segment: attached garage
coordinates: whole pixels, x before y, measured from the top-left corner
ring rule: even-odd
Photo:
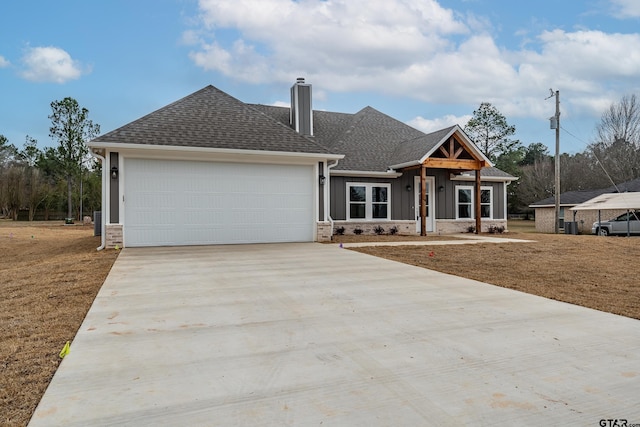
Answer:
[[[182,160],[165,160],[125,158],[123,179],[124,185],[124,222],[123,236],[127,247],[288,242],[300,242],[313,241],[315,233],[314,185],[315,181],[314,168],[310,165],[288,165],[217,162]]]

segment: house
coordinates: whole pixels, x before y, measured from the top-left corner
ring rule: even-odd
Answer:
[[[615,186],[611,186],[603,189],[570,191],[560,194],[560,202],[559,229],[564,230],[566,221],[576,222],[577,226],[577,232],[585,234],[590,233],[592,224],[598,220],[598,210],[594,209],[590,210],[571,210],[571,208],[584,203],[602,194],[613,193],[636,192],[640,191],[640,178],[638,178]],[[544,233],[555,233],[554,223],[555,213],[555,197],[550,197],[528,205],[535,210],[535,223],[536,231]],[[615,209],[606,209],[600,211],[601,219],[609,219],[617,216],[625,212],[625,210]]]
[[[245,104],[211,85],[89,142],[90,151],[103,163],[103,245],[109,247],[315,241],[329,241],[335,229],[344,227],[347,234],[359,229],[372,234],[377,227],[409,234],[444,233],[467,231],[471,227],[484,230],[491,226],[506,226],[506,186],[515,178],[493,167],[491,163],[457,125],[427,135],[370,107],[353,114],[313,111],[312,106],[312,86],[299,79],[291,88],[291,108]]]

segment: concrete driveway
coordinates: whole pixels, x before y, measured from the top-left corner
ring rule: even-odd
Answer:
[[[629,424],[640,423],[640,321],[578,307],[321,244],[279,244],[201,247],[126,249],[121,253],[35,413],[30,426],[163,425],[331,426],[514,425],[599,425],[600,419],[627,419]]]

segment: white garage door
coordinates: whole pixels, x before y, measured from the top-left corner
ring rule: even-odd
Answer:
[[[133,159],[125,159],[125,199],[124,237],[126,246],[162,246],[313,241],[314,226],[313,193],[314,174],[312,166],[296,165],[276,165]]]

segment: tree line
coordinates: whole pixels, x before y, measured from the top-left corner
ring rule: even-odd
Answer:
[[[559,193],[578,190],[600,189],[623,183],[640,177],[640,105],[635,94],[624,96],[602,113],[601,117],[595,128],[595,141],[589,143],[584,151],[574,154],[560,154],[560,186]],[[515,127],[508,124],[506,118],[494,107],[489,103],[482,103],[465,126],[465,131],[497,168],[519,178],[508,186],[508,213],[528,213],[532,211],[528,206],[537,201],[554,196],[555,157],[550,154],[548,148],[540,142],[535,142],[525,145],[520,141],[511,138],[515,133]]]
[[[36,140],[27,134],[22,149],[11,143],[0,133],[0,216],[17,220],[21,210],[27,210],[28,220],[33,221],[38,210],[43,213],[43,219],[47,220],[54,216],[58,217],[66,209],[65,218],[74,219],[82,219],[83,215],[100,209],[101,199],[101,164],[91,156],[85,142],[99,135],[100,127],[89,119],[87,109],[81,107],[75,99],[68,97],[62,100],[51,102],[51,107],[49,136],[59,144],[55,147],[38,148]]]
[[[85,142],[99,135],[100,127],[89,119],[89,111],[79,105],[75,99],[68,97],[51,103],[51,123],[49,135],[59,145],[40,150],[35,139],[27,135],[22,148],[18,148],[0,133],[0,216],[17,220],[20,210],[27,210],[29,220],[33,220],[38,210],[46,221],[53,214],[58,215],[66,208],[65,218],[82,219],[83,215],[101,209],[101,164],[90,155]],[[640,178],[640,105],[635,95],[627,95],[604,111],[596,128],[596,139],[580,154],[560,154],[561,186],[560,192],[603,188]],[[536,141],[527,145],[510,137],[517,131],[491,103],[482,103],[463,129],[497,168],[519,178],[508,186],[508,213],[530,213],[529,204],[554,195],[554,158],[544,144]]]

